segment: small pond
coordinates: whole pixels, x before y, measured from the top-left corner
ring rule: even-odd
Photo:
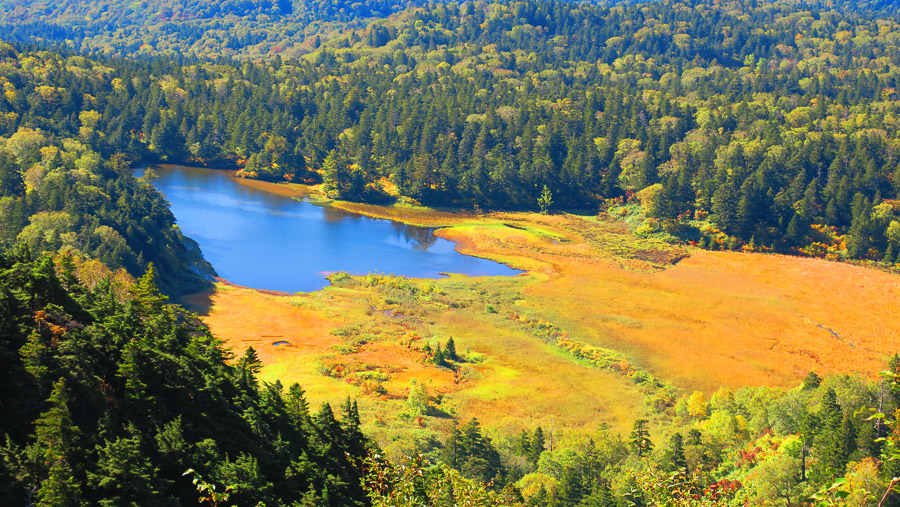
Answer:
[[[232,172],[176,166],[155,168],[159,176],[153,183],[167,197],[177,223],[185,235],[197,241],[206,260],[210,262],[220,277],[239,285],[262,289],[292,292],[317,290],[329,284],[324,276],[340,271],[362,276],[371,272],[428,278],[437,278],[443,273],[457,273],[475,276],[488,275],[514,275],[521,272],[502,264],[458,253],[453,242],[437,237],[433,229],[411,226],[389,220],[375,219],[249,187],[236,181]]]

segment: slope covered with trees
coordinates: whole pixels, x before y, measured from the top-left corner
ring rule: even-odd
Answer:
[[[129,287],[117,287],[107,279],[90,288],[80,281],[77,267],[70,256],[56,263],[48,256],[33,258],[24,245],[0,257],[0,383],[5,386],[0,395],[0,494],[12,504],[67,505],[188,505],[203,495],[183,473],[190,467],[221,492],[230,487],[230,501],[240,505],[300,503],[304,505],[356,505],[364,500],[358,471],[369,444],[360,431],[357,408],[347,400],[340,421],[328,404],[310,413],[301,386],[259,385],[255,376],[261,366],[252,348],[235,361],[195,318],[176,306],[167,305],[155,286],[153,270]]]
[[[900,255],[900,22],[893,2],[667,1],[613,6],[533,0],[447,4],[272,2],[1,2],[3,34],[20,41],[64,43],[95,54],[2,44],[0,51],[0,248],[0,356],[0,495],[42,503],[191,504],[201,493],[183,472],[189,467],[240,504],[453,504],[468,494],[480,504],[518,502],[517,492],[491,493],[511,484],[532,505],[757,504],[835,503],[848,495],[864,505],[886,490],[896,471],[899,360],[892,360],[883,384],[859,377],[810,378],[795,390],[757,388],[684,396],[655,422],[637,421],[630,438],[610,435],[557,447],[536,427],[515,438],[490,438],[474,420],[420,449],[436,466],[369,458],[356,407],[348,401],[338,418],[328,405],[312,415],[298,386],[260,385],[255,377],[260,365],[251,349],[235,361],[190,314],[163,303],[151,271],[134,284],[79,277],[81,255],[138,275],[155,264],[166,291],[198,281],[203,269],[158,192],[130,172],[132,162],[176,162],[234,168],[245,178],[317,183],[334,199],[383,202],[391,199],[452,207],[612,209],[649,234],[668,234],[709,247],[784,251],[895,263]],[[69,252],[55,257],[30,252]]]
[[[894,262],[900,251],[897,97],[900,29],[895,13],[778,2],[658,2],[615,7],[536,1],[499,4],[463,3],[414,8],[332,39],[302,60],[276,58],[262,63],[180,65],[172,60],[67,63],[58,70],[9,81],[2,107],[7,113],[7,131],[33,122],[27,118],[42,107],[57,106],[67,113],[52,126],[73,133],[86,126],[69,111],[94,111],[99,153],[126,152],[133,158],[236,166],[244,176],[280,181],[323,181],[330,196],[352,200],[380,200],[395,194],[427,204],[535,208],[546,185],[555,206],[586,208],[638,194],[657,229],[719,248],[740,246]],[[85,64],[104,76],[83,89]],[[27,58],[54,58],[31,53]]]
[[[347,29],[364,26],[367,19],[386,17],[411,5],[425,3],[388,0],[343,1],[296,0],[222,0],[210,2],[191,0],[155,0],[140,2],[113,0],[48,2],[44,0],[2,0],[0,4],[0,20],[6,24],[0,31],[0,36],[9,40],[70,45],[76,49],[95,50],[129,56],[174,55],[190,53],[205,57],[232,56],[257,59],[282,53],[295,56],[314,50],[323,39]]]
[[[97,129],[101,114],[90,107],[97,102],[90,90],[106,76],[102,67],[80,58],[69,59],[50,53],[40,56],[18,55],[11,47],[4,45],[0,50],[6,63],[1,80],[4,88],[5,101],[0,140],[0,246],[6,248],[18,241],[26,242],[34,252],[67,250],[100,260],[112,269],[123,268],[133,275],[140,275],[151,261],[158,266],[163,285],[169,293],[198,288],[204,283],[202,276],[212,271],[192,242],[182,236],[164,199],[150,184],[133,177],[128,159],[111,152],[102,141],[107,134]],[[53,79],[52,74],[66,77]]]

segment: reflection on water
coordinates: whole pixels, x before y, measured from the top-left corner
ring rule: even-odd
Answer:
[[[434,229],[421,227],[412,227],[399,222],[391,222],[394,228],[406,243],[410,244],[413,248],[424,251],[427,251],[434,246],[439,237],[434,234]]]
[[[205,257],[222,277],[233,283],[257,288],[292,292],[315,290],[328,284],[321,274],[344,271],[358,276],[372,272],[391,273],[415,277],[436,277],[443,273],[459,273],[473,275],[512,275],[519,272],[499,263],[460,254],[454,250],[454,244],[435,235],[434,229],[410,226],[397,222],[370,218],[327,206],[318,206],[237,183],[230,172],[180,167],[157,169],[159,177],[153,183],[166,197],[182,231],[199,243]]]

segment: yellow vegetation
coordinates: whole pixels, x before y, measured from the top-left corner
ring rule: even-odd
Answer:
[[[516,277],[453,277],[432,281],[376,276],[335,278],[332,287],[308,294],[281,296],[218,284],[206,321],[212,331],[240,353],[248,344],[256,348],[265,364],[263,379],[302,383],[313,402],[338,399],[347,394],[360,397],[366,425],[382,438],[398,427],[424,426],[445,430],[449,421],[438,416],[404,422],[400,419],[411,379],[423,383],[441,411],[465,417],[477,416],[487,428],[514,430],[538,425],[561,430],[590,430],[603,422],[625,433],[634,419],[653,412],[635,378],[648,375],[688,393],[697,390],[691,410],[706,410],[704,396],[724,386],[763,385],[793,387],[812,369],[821,374],[853,371],[878,372],[900,341],[900,277],[863,267],[812,259],[760,254],[689,250],[635,237],[622,223],[609,218],[503,213],[482,216],[436,213],[417,207],[386,208],[339,203],[340,207],[375,216],[430,225],[447,225],[438,235],[458,242],[459,251],[506,262],[529,273]],[[457,371],[432,365],[423,345],[443,345],[452,336],[463,359]]]

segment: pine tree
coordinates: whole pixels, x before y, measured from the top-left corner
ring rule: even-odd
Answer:
[[[457,425],[454,422],[454,425],[450,435],[445,442],[441,455],[441,461],[455,469],[459,469],[461,463],[463,458],[466,453],[466,449],[462,445],[462,433]]]
[[[258,373],[262,370],[262,362],[259,358],[257,353],[253,347],[249,346],[245,351],[244,355],[237,361],[237,367],[242,382],[246,385],[255,385]]]
[[[315,417],[315,424],[324,437],[326,442],[339,442],[341,437],[341,429],[340,424],[336,419],[329,403],[323,403],[319,411]]]
[[[147,314],[158,314],[161,310],[165,303],[165,297],[160,292],[156,280],[157,277],[154,263],[149,263],[143,276],[132,286],[131,291],[134,297],[134,302],[140,306]]]
[[[631,440],[630,440],[632,447],[639,457],[646,457],[653,448],[653,444],[649,437],[649,432],[647,428],[648,421],[644,419],[639,419],[635,421],[631,435]]]
[[[785,232],[785,237],[789,244],[793,246],[801,246],[805,244],[807,235],[808,228],[803,219],[799,213],[795,213],[789,223]]]
[[[804,390],[810,390],[817,389],[821,385],[822,381],[821,377],[812,370],[805,378],[802,385]]]
[[[821,427],[815,442],[816,453],[818,459],[813,470],[815,477],[819,480],[833,479],[843,474],[849,455],[855,447],[856,433],[851,423],[837,402],[835,390],[829,387],[824,393],[818,415]]]
[[[530,455],[531,443],[531,439],[527,431],[523,429],[520,433],[518,437],[515,442],[515,450],[517,454],[523,456],[527,457]]]
[[[527,459],[532,465],[536,466],[541,456],[545,449],[545,439],[542,428],[539,425],[535,430],[530,440],[530,445]]]
[[[445,359],[445,354],[441,348],[440,343],[438,343],[433,355],[432,361],[434,365],[441,366],[448,366]]]
[[[671,472],[687,472],[687,464],[684,453],[684,441],[683,436],[679,433],[675,433],[671,438],[670,443],[670,447],[667,453],[667,460],[666,464]]]
[[[452,361],[458,361],[459,359],[456,350],[455,343],[452,337],[450,337],[447,342],[444,349],[444,357]]]
[[[735,234],[739,225],[737,212],[740,197],[734,186],[734,182],[729,181],[719,186],[713,194],[710,219],[721,229],[729,234]]]
[[[53,462],[61,457],[70,460],[79,458],[81,451],[78,445],[80,439],[81,431],[73,421],[69,406],[70,402],[70,391],[66,385],[66,381],[62,378],[53,383],[51,394],[47,401],[49,407],[35,422],[35,446],[40,449],[48,462]]]
[[[74,506],[83,505],[83,494],[80,489],[73,476],[73,472],[67,461],[63,458],[58,458],[50,467],[48,478],[42,482],[37,495],[39,505],[46,506]]]
[[[295,383],[290,386],[285,400],[288,412],[292,417],[294,421],[299,422],[308,420],[309,416],[309,405],[305,398],[305,392],[301,386],[297,383]]]
[[[158,472],[151,464],[148,458],[142,454],[139,435],[129,438],[119,437],[112,441],[107,441],[105,446],[98,449],[99,457],[95,471],[88,471],[89,483],[100,490],[103,498],[99,503],[106,506],[113,506],[139,504],[159,493]]]
[[[559,483],[556,500],[563,505],[577,505],[587,493],[587,489],[584,483],[584,478],[579,467],[573,465],[564,467]]]
[[[323,163],[323,180],[322,191],[329,197],[335,199],[339,199],[343,198],[349,189],[350,183],[348,169],[349,164],[341,152],[335,150],[331,150],[326,157]]]
[[[25,184],[18,165],[15,161],[14,157],[4,152],[0,152],[0,197],[8,196],[13,197],[21,197],[25,195]]]
[[[343,444],[349,455],[356,459],[362,458],[365,454],[367,440],[361,429],[361,424],[358,406],[356,401],[351,401],[348,395],[342,409],[343,416],[340,422],[343,436],[342,440]]]

